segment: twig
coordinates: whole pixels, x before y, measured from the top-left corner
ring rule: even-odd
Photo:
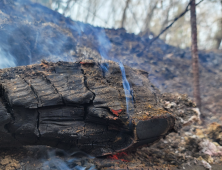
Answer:
[[[174,19],[171,24],[170,24],[166,27],[155,37],[149,42],[149,48],[155,40],[156,40],[167,30],[179,19],[183,16],[190,10],[189,7],[192,1],[190,1],[183,12],[178,16],[175,18]],[[198,5],[203,1],[205,0],[201,0],[195,5],[197,6]]]
[[[100,17],[95,14],[89,10],[89,14],[90,13],[96,17],[97,18],[104,22],[106,25],[107,27],[108,23],[108,22],[104,20]],[[78,3],[80,7],[84,8],[84,9],[88,10],[87,7],[86,7],[82,5],[77,1],[75,2]]]
[[[136,18],[135,15],[136,14],[132,11],[131,6],[129,6],[129,10],[133,17],[134,21],[136,24],[139,30],[140,33],[140,28]]]

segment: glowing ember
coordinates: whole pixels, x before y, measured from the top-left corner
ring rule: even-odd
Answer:
[[[118,160],[120,160],[124,162],[129,162],[129,160],[121,159],[122,157],[127,156],[127,153],[125,152],[121,152],[117,153],[118,154],[108,156],[109,159]]]
[[[122,109],[118,110],[115,110],[111,109],[112,113],[116,115],[117,116],[119,116],[119,113],[123,112],[122,111]]]

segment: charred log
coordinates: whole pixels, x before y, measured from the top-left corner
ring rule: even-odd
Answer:
[[[0,120],[1,124],[0,131],[0,147],[16,147],[24,145],[45,145],[62,148],[70,148],[77,147],[86,152],[98,156],[112,154],[130,148],[146,144],[150,145],[166,135],[172,131],[178,130],[183,123],[181,120],[197,114],[192,108],[194,108],[193,102],[188,107],[191,111],[186,114],[181,115],[177,114],[176,109],[169,108],[165,106],[163,100],[166,101],[156,88],[150,83],[147,72],[125,67],[126,75],[131,88],[128,97],[124,91],[120,66],[117,63],[109,61],[97,62],[89,60],[74,63],[62,62],[54,63],[42,62],[39,66],[38,64],[4,69],[0,70],[1,79],[0,80],[1,93],[0,98]],[[126,102],[126,98],[133,102]],[[106,71],[103,70],[106,65]]]

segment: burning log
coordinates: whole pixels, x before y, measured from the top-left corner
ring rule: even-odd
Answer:
[[[173,101],[168,95],[162,96],[158,90],[150,83],[147,72],[124,66],[126,77],[130,85],[130,89],[124,89],[123,86],[124,81],[119,64],[111,61],[106,61],[96,62],[91,60],[72,63],[66,62],[49,63],[45,62],[37,64],[4,69],[0,70],[0,122],[1,126],[0,131],[0,147],[17,147],[25,145],[45,145],[62,148],[70,148],[77,147],[86,152],[96,156],[100,156],[117,153],[117,152],[143,145],[150,145],[157,141],[172,131],[177,131],[181,126],[189,121],[192,116],[198,118],[198,112],[194,110],[195,106],[191,101],[187,100],[186,106],[179,104],[180,96],[175,98],[179,101]]]

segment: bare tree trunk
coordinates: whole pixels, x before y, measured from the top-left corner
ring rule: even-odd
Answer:
[[[198,108],[200,109],[201,107],[200,89],[199,82],[199,70],[198,53],[197,38],[197,34],[196,17],[196,7],[195,0],[190,0],[190,5],[191,27],[191,33],[192,43],[191,47],[192,51],[192,60],[193,78],[193,92],[195,100],[196,103]]]
[[[172,4],[172,0],[170,0],[170,4],[172,5],[168,5],[170,6],[166,9],[165,14],[165,18],[162,24],[162,26],[160,30],[160,31],[164,29],[167,25],[169,21],[169,13],[173,5]],[[166,40],[167,32],[165,32],[162,36],[162,40],[166,41],[164,40]],[[162,1],[161,2],[162,4]]]
[[[147,15],[145,19],[143,31],[145,32],[149,31],[147,32],[151,31],[148,29],[150,29],[150,25],[154,12],[157,7],[157,5],[159,1],[160,0],[155,0],[155,2],[149,4],[149,7]]]
[[[52,0],[49,0],[49,8],[53,9],[52,8],[52,2],[53,4]]]
[[[87,23],[89,18],[90,12],[90,8],[92,3],[91,0],[89,0],[88,3],[88,7],[87,14],[85,20],[86,24]]]
[[[100,9],[97,9],[98,3],[98,2],[99,1],[94,0],[93,3],[93,11],[92,22],[94,23],[96,17],[97,11],[98,10]]]
[[[217,40],[217,44],[216,48],[219,49],[222,43],[222,0],[220,1],[221,3],[221,16],[219,26],[219,30],[218,28],[219,32],[219,36]]]
[[[113,21],[114,24],[112,25],[115,25],[116,17],[115,19],[116,14],[115,5],[115,0],[112,0],[111,5],[112,3],[112,10],[111,8],[112,12],[112,14],[111,12]]]
[[[221,38],[220,43],[218,47],[219,50],[220,46],[222,46],[222,0],[221,1],[221,17],[220,24]]]
[[[219,20],[218,24],[218,28],[214,36],[215,43],[215,47],[213,48],[218,49],[219,49],[222,42],[222,0],[220,0],[221,6],[221,18]]]
[[[66,6],[64,10],[63,9],[63,14],[64,16],[69,9],[70,11],[69,5],[70,7],[71,1],[72,0],[68,0],[66,3]]]
[[[126,18],[126,12],[128,8],[130,1],[131,0],[127,0],[123,13],[121,23],[121,28],[125,27],[124,26],[124,25]]]

